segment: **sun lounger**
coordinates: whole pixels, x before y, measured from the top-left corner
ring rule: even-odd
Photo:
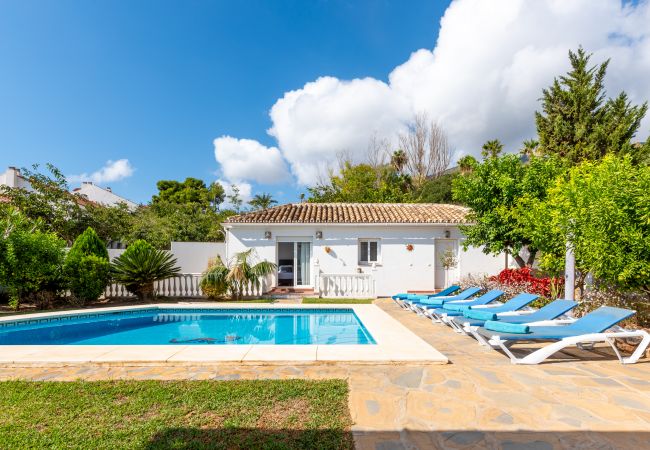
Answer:
[[[577,302],[570,300],[562,299],[558,299],[537,310],[529,311],[519,311],[508,313],[498,313],[495,320],[514,324],[553,325],[572,323],[575,319],[569,319],[556,320],[563,316],[569,311],[577,306]],[[483,326],[487,320],[480,320],[464,317],[454,317],[455,323],[461,325],[463,330],[466,334],[474,336],[481,345],[488,345],[486,339],[477,332],[478,328]]]
[[[454,330],[460,333],[465,333],[464,327],[472,325],[477,326],[482,326],[488,320],[498,320],[498,314],[515,312],[527,306],[538,298],[539,296],[535,294],[525,293],[521,293],[499,306],[491,306],[488,304],[485,308],[464,310],[462,315],[456,316],[448,316],[446,323],[450,325]]]
[[[407,307],[419,314],[422,314],[422,309],[418,308],[418,305],[423,304],[436,305],[440,305],[450,301],[459,301],[466,300],[478,293],[481,289],[477,287],[470,287],[455,295],[449,296],[443,296],[431,297],[419,295],[413,295],[403,302],[407,305]]]
[[[445,302],[442,307],[430,306],[425,303],[420,303],[417,307],[422,309],[422,314],[428,317],[434,322],[440,322],[443,316],[455,316],[462,315],[464,310],[470,309],[479,306],[484,306],[496,300],[504,294],[503,291],[495,289],[488,292],[475,299],[464,301],[455,301]]]
[[[449,296],[456,292],[460,290],[460,286],[456,285],[452,285],[437,293],[428,295],[429,298],[438,297]],[[408,307],[404,304],[404,300],[406,300],[410,297],[415,295],[413,294],[405,293],[401,293],[395,295],[391,297],[398,305],[404,308]]]
[[[650,344],[650,334],[643,330],[627,331],[609,330],[621,321],[633,315],[635,311],[619,308],[603,306],[568,325],[542,326],[518,324],[511,324],[498,321],[487,321],[484,327],[479,327],[476,332],[485,338],[492,348],[499,349],[509,356],[513,364],[539,364],[552,355],[570,346],[576,346],[583,349],[589,349],[595,342],[606,342],[611,346],[621,363],[626,364],[635,363],[643,355]],[[521,358],[515,356],[510,348],[513,344],[527,341],[555,341]],[[641,338],[640,342],[630,357],[622,357],[614,342],[616,338]],[[498,329],[506,329],[507,326],[509,331],[501,331]]]

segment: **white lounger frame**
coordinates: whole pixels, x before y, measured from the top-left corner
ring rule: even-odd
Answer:
[[[622,364],[632,364],[638,361],[650,344],[650,334],[642,330],[634,331],[618,331],[588,334],[577,336],[567,337],[547,345],[521,358],[516,357],[508,347],[520,341],[503,340],[497,335],[487,340],[487,344],[493,348],[502,350],[510,359],[513,364],[530,365],[538,364],[546,360],[547,358],[569,346],[576,346],[580,348],[587,349],[596,342],[605,342],[609,344]],[[623,357],[620,352],[616,347],[614,340],[617,338],[636,338],[641,338],[641,341],[633,353],[628,357]]]

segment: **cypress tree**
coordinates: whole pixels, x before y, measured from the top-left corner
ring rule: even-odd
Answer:
[[[536,112],[536,122],[541,154],[557,155],[575,163],[585,160],[593,160],[602,158],[607,154],[630,154],[636,163],[647,162],[650,151],[650,141],[643,144],[634,144],[632,141],[647,110],[647,102],[640,105],[632,105],[624,91],[615,98],[606,98],[604,82],[609,60],[595,66],[588,65],[592,55],[579,48],[576,53],[569,51],[571,70],[565,75],[555,79],[551,87],[543,90],[542,105],[542,112]]]

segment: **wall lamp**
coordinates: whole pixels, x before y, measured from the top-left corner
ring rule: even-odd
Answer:
[[[323,234],[322,231],[316,231],[315,235],[317,239],[321,239],[323,238]]]
[[[450,230],[445,230],[444,234],[445,238],[450,238],[451,235]]]
[[[271,239],[272,237],[272,235],[271,231],[265,231],[264,234],[265,239]]]

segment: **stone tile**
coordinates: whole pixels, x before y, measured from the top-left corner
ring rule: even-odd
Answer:
[[[147,346],[129,345],[127,346],[118,346],[91,359],[91,361],[100,362],[136,362],[165,361],[184,349],[187,346],[170,346],[166,345],[156,346]]]
[[[174,362],[192,362],[215,361],[242,361],[244,357],[250,350],[251,346],[247,345],[226,345],[212,346],[195,345],[191,346],[186,346],[182,348],[177,352],[168,358],[167,361]]]
[[[317,350],[317,346],[313,345],[284,345],[280,346],[272,345],[252,345],[244,357],[243,361],[251,362],[258,361],[316,361]]]

